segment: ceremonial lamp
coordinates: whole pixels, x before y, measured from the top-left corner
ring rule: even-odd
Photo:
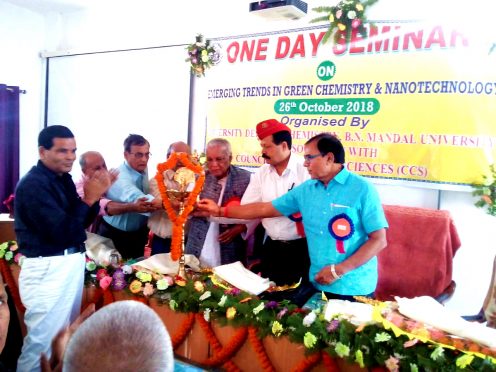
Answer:
[[[170,257],[172,261],[179,261],[178,275],[186,279],[185,265],[184,244],[184,225],[189,214],[193,211],[196,200],[202,189],[205,179],[205,173],[203,167],[197,162],[190,158],[189,154],[182,152],[172,152],[166,162],[157,165],[157,173],[155,177],[161,196],[164,208],[172,224],[172,236]],[[172,206],[171,200],[179,203],[179,214]]]
[[[181,167],[174,172],[173,179],[178,189],[169,188],[166,192],[167,196],[171,201],[175,201],[179,203],[179,217],[184,213],[184,205],[192,192],[187,187],[195,184],[195,173],[191,170],[185,167]],[[181,250],[181,254],[179,260],[179,266],[177,275],[187,279],[185,267],[185,251],[184,247],[185,235],[184,230],[185,220],[183,220],[181,228],[182,231],[180,237],[174,236],[171,238],[175,239],[180,238],[181,240],[180,244]]]

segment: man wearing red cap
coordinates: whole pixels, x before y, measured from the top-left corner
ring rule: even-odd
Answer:
[[[292,140],[290,128],[274,119],[268,119],[257,124],[256,130],[262,150],[262,157],[267,161],[253,175],[240,204],[245,204],[257,202],[270,202],[310,178],[309,174],[303,164],[304,160],[291,152]],[[298,282],[301,277],[304,282],[308,279],[309,261],[307,244],[300,216],[282,217],[265,218],[260,221],[267,232],[263,247],[259,250],[261,258],[261,275],[269,278],[279,285],[290,285]],[[259,221],[248,224],[248,236],[253,230]]]

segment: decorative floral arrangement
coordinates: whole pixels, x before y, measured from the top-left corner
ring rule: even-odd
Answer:
[[[481,197],[475,204],[476,207],[483,208],[487,208],[487,212],[489,215],[496,216],[496,165],[494,164],[489,166],[491,175],[490,177],[484,175],[482,176],[484,180],[484,184],[477,184],[473,185],[475,190],[471,193],[475,196]]]
[[[187,153],[179,153],[173,152],[166,162],[157,165],[157,173],[155,177],[161,196],[164,208],[169,218],[173,225],[171,247],[171,256],[172,260],[177,261],[181,257],[182,251],[182,240],[184,225],[187,217],[192,211],[197,198],[201,191],[205,180],[205,173],[202,166],[191,161]],[[194,189],[188,197],[181,214],[177,215],[167,195],[167,188],[164,181],[163,172],[173,168],[179,161],[187,168],[199,176],[195,183]]]
[[[356,363],[363,367],[384,366],[391,371],[412,371],[429,370],[436,371],[479,370],[496,371],[496,359],[483,358],[469,350],[480,352],[485,350],[473,343],[465,341],[446,347],[430,341],[424,342],[417,339],[412,340],[405,334],[397,335],[394,330],[385,328],[383,324],[377,322],[357,324],[345,314],[336,315],[327,321],[320,309],[312,310],[300,308],[288,301],[267,301],[234,288],[224,288],[213,283],[208,276],[198,276],[193,279],[169,288],[167,292],[157,291],[157,297],[173,311],[201,314],[206,322],[216,321],[223,325],[227,324],[237,327],[256,328],[259,337],[271,336],[276,337],[288,336],[291,341],[303,344],[309,354],[324,351],[333,357],[343,358],[352,363]],[[239,337],[233,337],[233,342],[242,336],[240,331]]]
[[[211,67],[216,64],[220,61],[220,52],[218,46],[211,44],[209,40],[204,41],[203,36],[199,34],[193,44],[188,45],[187,49],[188,53],[188,57],[185,61],[190,63],[191,72],[198,77],[205,76],[205,70]]]
[[[222,325],[228,324],[240,328],[225,348],[229,350],[235,349],[247,338],[251,339],[260,360],[265,360],[267,367],[271,365],[259,339],[269,335],[276,337],[288,336],[291,341],[304,345],[309,356],[298,370],[309,370],[318,360],[317,356],[322,351],[324,365],[330,370],[334,370],[330,356],[343,358],[362,367],[384,366],[390,371],[496,371],[496,359],[489,357],[482,357],[480,353],[494,356],[494,350],[486,350],[465,340],[459,340],[457,344],[446,346],[427,339],[424,331],[418,338],[413,338],[379,322],[366,322],[358,323],[345,314],[326,316],[320,308],[313,310],[300,308],[288,301],[268,301],[213,280],[209,273],[194,274],[190,280],[133,269],[130,261],[119,267],[99,267],[91,260],[86,261],[87,278],[100,287],[118,290],[126,283],[125,289],[138,296],[153,297],[173,311],[189,313],[188,320],[172,338],[174,346],[179,344],[186,338],[195,319],[199,321],[201,327],[211,333],[210,323],[214,320]],[[7,242],[0,245],[2,252],[9,252],[16,242]],[[387,317],[392,324],[403,324],[405,320]],[[218,365],[219,354],[208,361],[213,366]],[[211,343],[216,349],[216,342],[212,334]],[[419,328],[411,324],[412,329]],[[434,338],[434,334],[430,334],[430,339]]]
[[[22,260],[23,262],[24,257],[21,253],[17,252],[18,248],[16,241],[7,241],[1,244],[0,245],[0,259],[4,259],[9,264],[16,263],[20,265],[22,265]]]
[[[344,40],[348,43],[351,39],[352,33],[356,32],[364,38],[367,37],[367,30],[364,25],[367,21],[365,14],[366,9],[378,1],[379,0],[341,0],[336,6],[323,6],[311,9],[318,13],[325,13],[325,15],[314,19],[309,22],[313,23],[324,22],[329,22],[329,26],[328,30],[324,36],[322,42],[326,43],[332,35],[335,43],[337,43],[341,40]]]

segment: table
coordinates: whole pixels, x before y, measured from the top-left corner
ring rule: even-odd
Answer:
[[[10,240],[15,240],[14,221],[14,220],[9,217],[9,214],[0,214],[0,243]]]

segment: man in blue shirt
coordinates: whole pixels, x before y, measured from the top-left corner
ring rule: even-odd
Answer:
[[[110,216],[104,216],[97,233],[111,239],[123,258],[137,258],[143,256],[145,246],[148,236],[147,220],[150,212],[160,209],[162,205],[160,200],[154,198],[149,192],[147,165],[150,155],[150,144],[142,135],[131,134],[124,140],[124,163],[118,168],[119,176],[117,180],[107,192],[106,197],[111,200],[124,203],[133,203],[140,199],[146,198],[148,200],[144,213],[133,212]]]
[[[360,295],[371,296],[377,286],[377,255],[386,245],[386,234],[385,230],[388,226],[379,197],[374,187],[364,178],[348,171],[344,165],[345,153],[341,142],[332,134],[322,133],[310,139],[305,145],[304,152],[305,165],[312,179],[305,182],[272,202],[247,204],[242,206],[229,208],[227,217],[240,218],[249,218],[272,217],[283,215],[290,215],[299,211],[302,215],[308,242],[311,265],[309,275],[309,279],[318,290],[326,292],[328,298],[336,298],[352,300],[353,296]],[[208,211],[212,214],[225,216],[225,208],[219,207],[210,200],[202,200],[199,204],[200,208]]]

